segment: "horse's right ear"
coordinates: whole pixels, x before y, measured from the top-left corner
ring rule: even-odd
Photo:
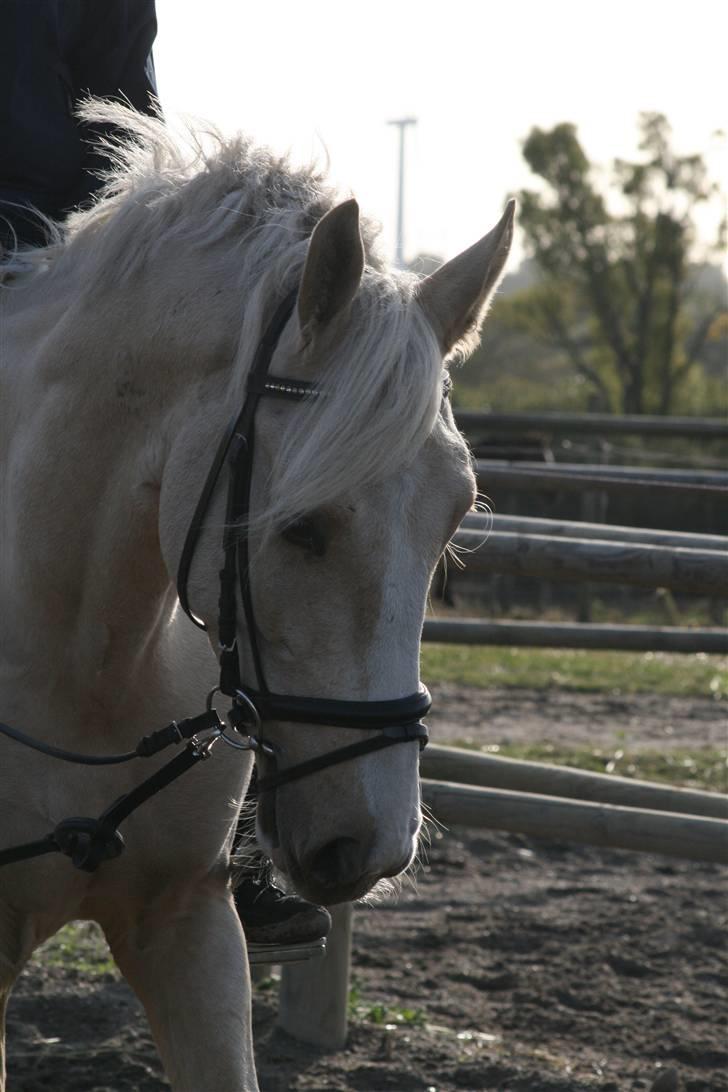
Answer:
[[[305,340],[311,340],[319,329],[329,323],[334,316],[350,304],[358,289],[364,268],[364,250],[359,224],[359,207],[356,199],[350,199],[335,207],[325,214],[315,227],[310,241],[298,297],[298,317]]]

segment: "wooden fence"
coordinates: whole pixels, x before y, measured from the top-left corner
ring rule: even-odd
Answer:
[[[728,595],[728,538],[717,535],[704,535],[515,516],[491,516],[475,513],[468,515],[453,540],[467,572],[486,575],[501,574],[587,583],[610,582],[633,586],[662,588],[720,599]],[[727,654],[728,632],[722,627],[696,627],[496,621],[473,619],[427,620],[422,638],[431,642],[514,646],[550,647]]]
[[[437,820],[446,824],[507,831],[572,842],[728,864],[728,796],[683,789],[556,766],[507,759],[450,748],[431,746],[422,755],[423,798]],[[300,1040],[330,1049],[342,1048],[346,1039],[352,919],[351,905],[334,908],[334,924],[326,957],[311,964],[286,965],[282,969],[279,1022],[283,1029]]]

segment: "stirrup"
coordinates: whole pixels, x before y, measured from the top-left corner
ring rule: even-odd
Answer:
[[[314,959],[321,959],[326,953],[326,938],[322,937],[315,941],[301,944],[282,945],[278,944],[248,943],[247,947],[249,964],[252,966],[269,964],[273,965],[307,961]]]

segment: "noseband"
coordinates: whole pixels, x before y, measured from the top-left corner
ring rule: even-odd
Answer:
[[[297,291],[293,291],[278,306],[258,346],[247,381],[244,405],[228,426],[218,448],[190,523],[179,564],[176,584],[181,607],[196,626],[206,631],[207,625],[191,611],[187,587],[194,554],[218,480],[227,464],[228,482],[225,531],[222,544],[224,563],[220,573],[218,632],[220,652],[220,683],[216,689],[233,699],[227,721],[245,739],[236,746],[255,751],[273,772],[258,778],[258,790],[264,792],[336,764],[397,744],[417,740],[422,750],[428,739],[427,727],[419,720],[431,708],[430,694],[423,685],[416,693],[388,701],[355,701],[276,694],[267,685],[259,643],[251,589],[248,530],[254,454],[256,412],[262,397],[299,401],[321,397],[321,393],[312,382],[268,376],[269,368],[280,338],[296,306]],[[277,770],[277,747],[258,733],[268,721],[283,721],[379,732],[353,744],[330,751],[293,766]],[[242,682],[237,633],[237,594],[239,590],[256,683],[253,687]]]

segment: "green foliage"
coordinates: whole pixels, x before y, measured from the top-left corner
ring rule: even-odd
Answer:
[[[70,970],[87,978],[110,975],[119,978],[119,973],[111,956],[104,937],[99,927],[95,923],[79,921],[68,924],[42,945],[33,958],[41,964]]]
[[[488,400],[495,409],[557,408],[572,409],[637,413],[717,412],[728,344],[728,316],[725,279],[713,266],[694,264],[697,245],[694,222],[697,206],[719,201],[718,187],[709,180],[704,162],[699,155],[680,156],[672,149],[670,128],[665,116],[653,113],[640,116],[641,156],[638,162],[614,161],[605,193],[572,125],[565,122],[547,131],[535,127],[524,143],[523,154],[542,187],[519,192],[519,218],[531,257],[521,290],[499,297],[488,323],[482,350],[463,377],[462,404],[475,404],[469,390],[488,374]],[[500,390],[491,395],[492,361],[509,358],[514,372],[523,378],[525,360],[532,364],[541,357],[546,375],[539,385],[548,403],[535,401],[532,388],[525,396],[531,405],[499,406]],[[703,260],[722,252],[723,231],[719,240],[702,254]]]
[[[422,647],[422,675],[426,682],[443,682],[484,687],[558,688],[575,691],[601,691],[625,693],[649,692],[658,694],[712,697],[717,700],[728,696],[728,659],[699,653],[691,655],[598,651],[488,647],[428,644]]]
[[[423,1026],[426,1022],[426,1014],[423,1009],[388,1005],[382,1002],[369,1002],[363,999],[359,985],[355,983],[350,989],[348,999],[348,1014],[350,1019],[371,1023],[383,1026]]]

